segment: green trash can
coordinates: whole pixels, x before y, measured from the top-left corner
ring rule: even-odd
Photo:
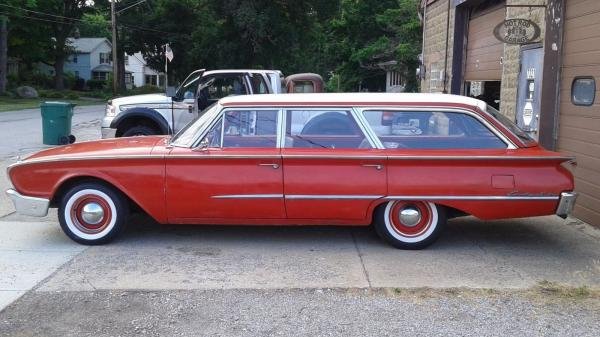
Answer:
[[[62,145],[72,143],[75,141],[75,137],[71,135],[71,127],[74,104],[65,102],[44,102],[40,105],[42,118],[43,143],[47,145]]]

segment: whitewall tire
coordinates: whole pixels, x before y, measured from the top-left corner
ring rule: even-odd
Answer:
[[[127,202],[121,194],[111,188],[101,184],[95,183],[83,183],[73,187],[65,193],[61,201],[58,213],[60,226],[67,235],[76,242],[89,245],[102,244],[110,241],[116,237],[121,231],[125,225],[129,211]]]
[[[406,201],[398,200],[396,201],[390,201],[377,209],[374,220],[374,226],[379,236],[386,241],[398,248],[405,249],[421,249],[426,247],[433,243],[438,238],[446,223],[446,214],[444,208],[433,203],[420,201]]]

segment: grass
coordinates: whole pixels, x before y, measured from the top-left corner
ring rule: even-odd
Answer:
[[[79,105],[91,105],[104,104],[106,100],[100,99],[68,99],[60,98],[62,99],[52,98],[41,98],[29,99],[15,98],[3,96],[0,96],[0,112],[20,110],[26,109],[39,108],[40,104],[46,101],[59,101],[73,103]]]

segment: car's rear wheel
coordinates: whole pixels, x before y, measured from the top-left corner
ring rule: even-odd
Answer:
[[[405,249],[421,249],[426,247],[433,243],[438,238],[446,223],[446,214],[444,208],[433,203],[420,201],[391,201],[377,208],[375,216],[374,226],[379,236],[386,241],[398,248]]]
[[[60,226],[67,235],[73,240],[82,244],[93,245],[102,244],[110,241],[116,237],[124,227],[129,213],[128,203],[120,193],[109,187],[98,183],[83,183],[73,187],[65,193],[60,203],[58,214]]]

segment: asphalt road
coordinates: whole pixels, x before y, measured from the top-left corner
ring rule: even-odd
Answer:
[[[86,247],[73,243],[59,229],[54,211],[43,219],[16,215],[4,194],[0,198],[0,336],[293,336],[404,335],[427,336],[599,336],[600,330],[600,231],[572,219],[563,220],[555,216],[486,222],[469,217],[452,220],[440,241],[423,251],[403,251],[394,249],[380,241],[370,228],[332,227],[266,227],[162,226],[143,216],[133,216],[123,236],[108,246]],[[4,168],[19,155],[41,146],[39,112],[0,113],[1,137],[1,164]],[[76,109],[73,132],[79,139],[99,138],[99,124],[103,107],[85,107]],[[2,169],[0,189],[9,185]],[[550,284],[552,289],[539,291],[540,284]]]

